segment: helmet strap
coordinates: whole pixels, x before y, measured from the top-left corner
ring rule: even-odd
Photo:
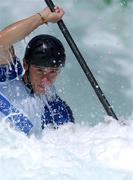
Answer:
[[[30,79],[30,63],[28,63],[28,67],[25,73],[26,75],[26,82],[25,82],[23,77],[23,80],[24,82],[27,87],[31,90],[31,94],[33,94],[34,93],[32,85]]]

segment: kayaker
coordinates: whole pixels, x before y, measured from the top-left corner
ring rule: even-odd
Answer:
[[[49,8],[46,8],[40,12],[30,17],[24,19],[12,24],[0,31],[0,114],[2,118],[6,116],[12,125],[17,129],[29,134],[33,132],[38,133],[47,126],[54,128],[58,128],[59,126],[69,122],[74,122],[73,114],[70,108],[57,94],[54,85],[53,85],[58,75],[64,66],[66,58],[65,50],[60,40],[50,35],[44,34],[39,35],[31,39],[26,48],[23,60],[23,68],[14,50],[13,44],[23,39],[33,31],[41,25],[46,24],[50,22],[55,23],[61,19],[65,12],[60,7],[55,7],[55,11],[51,12]]]

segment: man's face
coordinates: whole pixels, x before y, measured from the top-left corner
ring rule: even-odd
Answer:
[[[55,81],[57,76],[60,72],[60,68],[42,67],[36,66],[34,65],[30,65],[30,71],[29,69],[30,79],[34,92],[38,94],[41,94],[45,92],[45,86],[49,84],[53,84]]]

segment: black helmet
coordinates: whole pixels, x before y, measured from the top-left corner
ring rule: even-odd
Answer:
[[[64,48],[61,42],[56,38],[52,36],[44,34],[34,37],[30,42],[29,42],[26,48],[25,54],[24,58],[28,64],[37,65],[35,66],[52,67],[56,67],[54,68],[62,67],[65,65],[65,61],[66,57]]]

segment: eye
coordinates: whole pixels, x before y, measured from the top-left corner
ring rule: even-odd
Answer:
[[[38,68],[37,71],[40,72],[42,70]]]
[[[54,70],[49,71],[52,73],[56,73],[56,71]]]
[[[52,70],[51,69],[50,74],[58,74],[60,72],[56,70]]]
[[[39,68],[36,69],[37,73],[41,74],[42,72],[43,71]]]

